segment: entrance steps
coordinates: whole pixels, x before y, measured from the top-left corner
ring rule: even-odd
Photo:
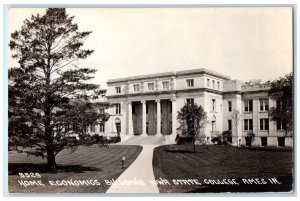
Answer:
[[[128,145],[145,145],[150,144],[157,145],[168,144],[172,144],[175,143],[171,140],[169,135],[162,135],[158,136],[154,135],[150,136],[152,135],[145,136],[139,135],[133,135],[124,141],[117,144]]]

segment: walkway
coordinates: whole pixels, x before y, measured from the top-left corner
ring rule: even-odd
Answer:
[[[141,182],[141,181],[146,185],[121,185],[116,182],[110,187],[106,193],[159,193],[158,187],[156,185],[152,185],[149,181],[154,180],[153,168],[152,166],[153,150],[157,145],[149,144],[151,145],[141,145],[143,146],[143,150],[142,151],[138,157],[119,177],[116,181],[124,182],[125,181],[129,181],[127,180],[133,181],[133,180]]]

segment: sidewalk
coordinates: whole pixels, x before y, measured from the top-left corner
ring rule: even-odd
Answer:
[[[136,160],[132,163],[130,167],[125,170],[119,177],[120,178],[116,179],[122,182],[130,180],[141,180],[146,184],[144,185],[121,185],[116,183],[116,182],[110,187],[106,193],[159,193],[158,187],[155,185],[153,185],[148,181],[156,179],[154,177],[152,164],[153,154],[153,150],[157,145],[141,145],[143,146],[143,150],[142,151]]]

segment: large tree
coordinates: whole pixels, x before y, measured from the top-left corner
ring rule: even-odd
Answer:
[[[179,121],[179,128],[177,129],[179,132],[180,136],[187,137],[192,139],[192,141],[194,152],[196,152],[195,144],[196,140],[202,140],[204,136],[204,130],[203,130],[208,122],[206,113],[201,105],[199,107],[196,103],[190,104],[186,103],[178,112],[178,114],[177,118]]]
[[[47,162],[50,169],[56,169],[55,155],[65,148],[73,147],[78,144],[68,136],[68,129],[60,129],[59,126],[66,123],[72,123],[78,113],[73,113],[75,105],[69,100],[88,98],[87,94],[92,95],[104,93],[97,84],[89,84],[88,82],[96,71],[95,69],[87,68],[82,68],[78,66],[78,61],[86,58],[93,53],[94,50],[82,49],[84,41],[91,32],[82,32],[78,31],[78,25],[73,22],[74,17],[69,16],[63,8],[49,8],[44,15],[33,15],[30,20],[26,19],[22,27],[11,34],[11,39],[9,44],[12,54],[12,58],[17,59],[19,66],[9,68],[9,139],[11,144],[34,148],[34,151],[28,152],[33,154],[47,157]]]
[[[272,99],[276,101],[276,107],[274,107],[270,108],[269,115],[271,118],[271,120],[276,121],[278,125],[279,124],[281,125],[281,129],[285,130],[286,133],[290,133],[292,131],[293,117],[292,119],[293,109],[293,77],[292,73],[290,73],[273,81],[269,82],[271,85],[271,87],[269,91],[269,95]]]

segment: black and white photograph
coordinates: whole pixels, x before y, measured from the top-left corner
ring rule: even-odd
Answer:
[[[289,196],[295,192],[294,129],[294,7],[290,5],[273,6],[153,6],[77,7],[67,6],[33,7],[12,6],[8,8],[7,30],[8,40],[4,47],[7,51],[8,96],[7,137],[7,187],[9,195],[54,194],[69,194],[78,193],[87,194],[130,195],[134,194],[165,195],[188,193],[199,195],[223,193],[285,193]]]

